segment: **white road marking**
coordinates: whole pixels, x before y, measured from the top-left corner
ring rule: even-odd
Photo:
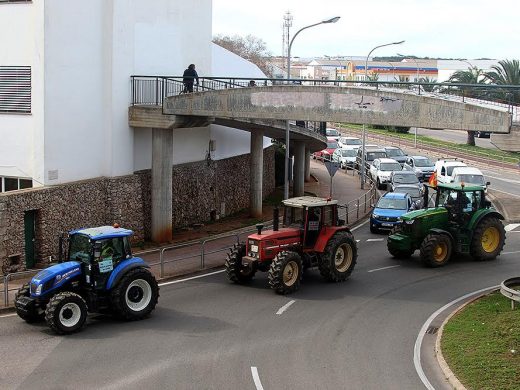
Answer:
[[[520,253],[520,251],[512,251],[508,252],[503,252],[499,255],[506,255]]]
[[[5,318],[14,316],[18,315],[15,313],[11,313],[13,314],[1,315],[0,318]]]
[[[502,193],[516,197],[520,197],[520,195],[511,193],[509,192],[504,191],[493,188],[493,192],[494,191]]]
[[[429,381],[426,376],[422,367],[421,360],[421,348],[424,337],[426,335],[426,331],[435,318],[446,309],[451,306],[474,295],[477,295],[484,292],[494,289],[498,288],[500,286],[493,286],[476,291],[465,295],[455,300],[448,303],[433,313],[422,326],[417,337],[414,347],[414,356],[413,358],[416,371],[419,377],[425,386],[429,390],[436,390],[433,386]]]
[[[290,301],[279,309],[276,313],[278,315],[280,315],[285,311],[294,303],[295,303],[295,300],[292,300]]]
[[[358,239],[356,239],[356,242],[359,243],[361,241]]]
[[[374,269],[366,271],[369,272],[374,272],[382,270],[390,269],[393,268],[400,267],[400,265],[392,265],[394,266],[390,266]]]
[[[252,366],[251,369],[252,374],[255,386],[257,390],[264,390],[264,389],[261,383],[258,372],[257,367]]]
[[[354,231],[363,226],[369,222],[368,218],[367,220],[351,229],[349,230]]]
[[[384,238],[376,238],[374,239],[368,239],[365,241],[370,242],[379,242],[384,240]]]
[[[514,224],[509,224],[505,226],[505,231],[507,231],[508,232],[513,230],[520,226],[520,224],[518,223]]]
[[[205,277],[221,273],[225,272],[225,270],[221,270],[217,271],[201,275],[198,275],[196,276],[183,279],[176,280],[162,283],[159,284],[159,286],[163,286],[173,284],[179,283],[191,280]]]
[[[486,178],[491,178],[506,182],[514,184],[520,184],[520,181],[506,178],[493,176],[491,175],[485,174]]]

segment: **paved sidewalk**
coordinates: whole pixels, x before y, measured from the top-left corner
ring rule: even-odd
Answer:
[[[202,238],[197,237],[193,242],[177,243],[144,251],[140,251],[134,248],[134,255],[141,257],[151,265],[151,270],[159,280],[172,278],[192,274],[210,269],[223,267],[228,249],[237,241],[244,241],[250,233],[255,231],[254,226]],[[350,206],[348,224],[351,225],[363,217],[369,210],[370,200],[368,200],[365,208],[363,196],[369,189],[361,190],[358,175],[353,175],[353,171],[338,170],[333,180],[333,198],[338,200],[340,204],[346,204],[362,196],[359,209],[355,209],[355,202]],[[328,197],[330,192],[330,177],[323,163],[318,161],[311,160],[311,173],[314,179],[305,184],[305,191],[321,197]],[[7,308],[5,305],[3,277],[0,281],[0,310],[12,307],[15,294],[19,287],[30,280],[30,276],[24,276],[17,280],[10,281],[8,286],[9,290]],[[163,252],[163,267],[160,266],[161,252]]]

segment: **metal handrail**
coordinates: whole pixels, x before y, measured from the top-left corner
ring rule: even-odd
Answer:
[[[9,299],[9,291],[14,291],[14,289],[9,289],[9,280],[12,280],[13,275],[23,275],[31,273],[37,273],[41,271],[41,269],[32,269],[30,270],[22,271],[6,274],[4,277],[4,305],[8,307]]]
[[[515,308],[515,301],[520,303],[520,291],[514,289],[510,286],[520,286],[520,277],[515,277],[506,280],[502,282],[500,286],[500,293],[511,300],[511,307],[513,311]]]

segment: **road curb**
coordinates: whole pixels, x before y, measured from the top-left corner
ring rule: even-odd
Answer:
[[[443,356],[441,345],[441,341],[443,333],[444,328],[450,319],[464,309],[470,304],[483,297],[497,291],[497,289],[494,289],[481,294],[477,296],[472,298],[461,305],[449,314],[444,320],[439,328],[437,333],[437,337],[435,343],[435,353],[437,361],[442,372],[446,379],[455,390],[467,390],[467,388],[463,385],[450,368]]]

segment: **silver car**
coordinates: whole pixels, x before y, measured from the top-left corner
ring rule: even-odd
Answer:
[[[430,159],[424,156],[408,156],[403,166],[403,170],[410,171],[415,173],[419,180],[423,181],[427,181],[433,173],[435,165]]]

